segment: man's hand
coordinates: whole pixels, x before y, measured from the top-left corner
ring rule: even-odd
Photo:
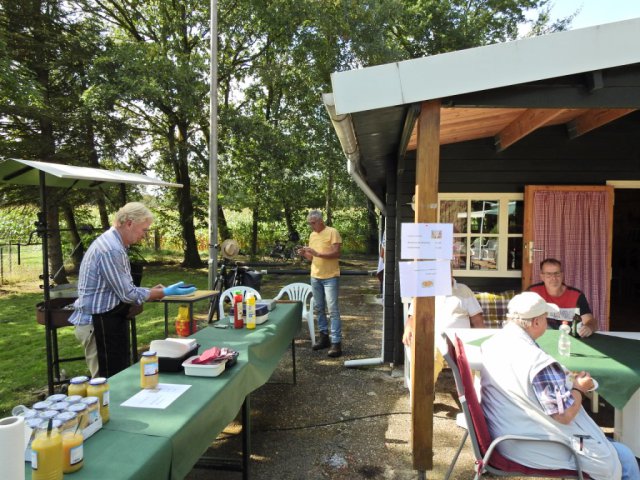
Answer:
[[[162,289],[165,296],[176,295],[187,295],[192,293],[196,291],[196,287],[192,286],[187,287],[183,287],[184,283],[185,282],[181,281]]]
[[[579,336],[583,338],[591,336],[593,334],[593,330],[582,322],[579,322],[577,326],[577,332]]]
[[[413,346],[412,345],[413,337],[413,319],[410,315],[405,325],[405,327],[402,339],[403,344],[409,347]]]
[[[578,389],[584,393],[594,388],[595,385],[589,373],[585,372],[586,371],[581,371],[576,375],[574,379],[574,383],[573,387]]]

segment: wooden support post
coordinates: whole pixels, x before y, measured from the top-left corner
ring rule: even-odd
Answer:
[[[434,343],[435,301],[434,297],[414,298],[415,328],[411,367],[412,397],[412,436],[413,466],[415,470],[423,471],[433,469],[433,431],[434,371]],[[437,221],[437,214],[440,140],[440,101],[429,101],[423,103],[418,121],[415,205],[415,223],[433,223]]]

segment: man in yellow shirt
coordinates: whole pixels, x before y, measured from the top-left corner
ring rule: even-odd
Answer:
[[[318,350],[329,348],[328,357],[340,357],[342,353],[341,343],[342,339],[340,314],[338,302],[340,269],[339,265],[340,249],[342,241],[340,234],[335,228],[329,227],[324,224],[322,213],[317,210],[311,210],[308,215],[307,219],[312,231],[309,238],[309,246],[301,248],[298,253],[312,262],[311,266],[310,283],[312,288],[314,301],[318,314],[318,323],[320,334],[318,342],[313,346],[313,350]],[[329,338],[329,331],[325,309],[328,309],[331,326],[331,335]]]

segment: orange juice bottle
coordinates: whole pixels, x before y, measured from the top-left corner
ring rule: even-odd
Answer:
[[[31,445],[32,453],[31,461],[32,471],[32,480],[63,480],[63,453],[62,438],[57,428],[51,426],[51,422],[49,422],[49,429],[45,423],[44,426],[39,428]]]

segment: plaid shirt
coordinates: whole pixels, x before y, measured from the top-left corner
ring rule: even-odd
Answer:
[[[551,415],[562,413],[575,402],[571,393],[571,387],[567,385],[566,373],[559,363],[553,363],[537,373],[533,379],[532,384],[534,392],[546,414]]]
[[[69,319],[69,322],[75,325],[87,325],[92,323],[92,315],[106,312],[114,308],[121,302],[132,304],[141,304],[148,299],[151,291],[147,288],[136,287],[133,283],[127,251],[118,232],[112,227],[93,242],[87,251],[81,264],[79,275],[78,290],[79,297],[74,304],[74,312]]]

